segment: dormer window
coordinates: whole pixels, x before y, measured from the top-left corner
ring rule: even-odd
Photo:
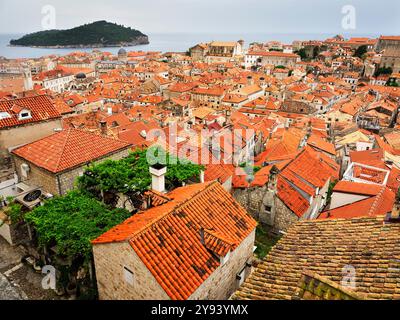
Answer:
[[[11,117],[9,113],[5,112],[0,112],[0,120],[7,119]]]
[[[31,113],[30,111],[25,109],[26,110],[22,110],[19,114],[19,120],[24,120],[32,118]]]

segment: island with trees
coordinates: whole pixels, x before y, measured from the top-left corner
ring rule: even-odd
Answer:
[[[137,30],[131,28],[105,21],[98,21],[92,23],[83,25],[72,29],[64,30],[52,30],[42,31],[26,35],[19,39],[10,41],[10,46],[38,47],[41,48],[93,48],[108,47],[131,46],[145,44],[149,44],[148,36]]]

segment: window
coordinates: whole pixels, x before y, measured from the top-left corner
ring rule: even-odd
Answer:
[[[22,120],[31,118],[31,114],[29,110],[22,110],[19,114],[19,120]]]
[[[271,213],[272,211],[272,207],[267,205],[266,206],[265,204],[264,209],[267,213]]]
[[[134,273],[128,268],[126,267],[125,266],[123,270],[124,274],[124,278],[126,283],[132,286],[134,285]]]
[[[0,112],[0,120],[6,119],[11,117],[10,116],[7,112],[6,112]]]
[[[243,284],[245,280],[246,268],[248,266],[245,266],[237,275],[236,277],[238,281],[238,285],[239,287]]]

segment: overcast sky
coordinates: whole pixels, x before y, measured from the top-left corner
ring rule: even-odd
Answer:
[[[42,7],[49,4],[55,7],[57,29],[70,28],[81,24],[98,20],[105,20],[122,24],[136,28],[145,33],[193,32],[198,33],[314,33],[346,33],[341,26],[343,16],[342,7],[346,5],[353,5],[356,11],[356,29],[346,31],[355,34],[400,34],[400,0],[394,0],[214,0],[58,0],[0,0],[0,33],[26,33],[43,30],[41,22],[43,18]]]

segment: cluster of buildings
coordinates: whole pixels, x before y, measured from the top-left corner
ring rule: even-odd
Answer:
[[[289,45],[274,41],[245,46],[244,41],[202,43],[190,48],[189,53],[131,52],[121,49],[117,55],[96,50],[90,53],[74,52],[62,57],[55,55],[32,60],[26,59],[0,61],[0,192],[3,199],[12,196],[29,210],[55,196],[61,196],[73,189],[76,178],[83,174],[88,164],[125,158],[131,150],[162,144],[167,150],[205,166],[200,183],[190,183],[174,190],[165,190],[165,168],[151,167],[152,185],[148,188],[146,208],[93,241],[94,263],[100,299],[400,299],[400,228],[398,191],[400,186],[400,120],[398,116],[400,97],[400,36],[382,36],[378,39],[360,38],[345,39],[338,36],[324,41],[297,41]],[[257,224],[281,239],[265,259],[260,260],[254,255]],[[354,287],[344,285],[342,271],[350,265],[357,273]],[[12,229],[4,223],[0,228],[0,235],[13,244]]]

